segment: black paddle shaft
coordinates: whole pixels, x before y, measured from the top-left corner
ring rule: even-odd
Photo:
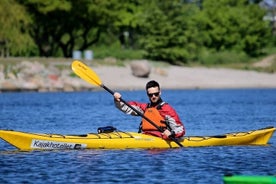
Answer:
[[[120,100],[129,107],[140,116],[146,120],[152,125],[156,128],[161,132],[163,132],[163,129],[155,124],[155,123],[148,118],[142,113],[136,109],[124,100],[121,97]],[[181,147],[183,147],[183,145],[174,137],[170,136],[169,138],[172,140]],[[102,83],[101,87],[103,88],[111,94],[114,95],[114,92],[108,88],[104,85]]]

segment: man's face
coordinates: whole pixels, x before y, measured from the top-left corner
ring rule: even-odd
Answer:
[[[156,103],[160,98],[161,92],[158,87],[152,87],[147,89],[147,94],[149,98],[149,99],[152,103]]]

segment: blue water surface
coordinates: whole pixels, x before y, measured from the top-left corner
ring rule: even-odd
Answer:
[[[21,152],[0,139],[0,183],[135,183],[139,184],[148,183],[178,183],[182,182],[189,183],[223,183],[223,174],[261,175],[276,174],[276,134],[269,141],[269,146],[227,146],[158,150],[74,150]],[[83,134],[96,131],[98,127],[110,125],[125,131],[137,131],[141,117],[136,117],[125,115],[114,107],[112,96],[104,90],[95,92],[45,93],[0,93],[0,129],[10,129],[30,132],[68,134]],[[162,98],[176,108],[187,130],[186,135],[216,135],[230,132],[245,131],[271,126],[276,126],[276,89],[233,89],[229,90],[162,90]],[[125,100],[148,101],[144,91],[121,91]]]

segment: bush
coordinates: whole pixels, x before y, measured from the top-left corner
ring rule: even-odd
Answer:
[[[132,59],[142,59],[144,51],[142,50],[137,50],[122,48],[119,43],[109,46],[101,46],[92,48],[94,54],[94,58],[99,59],[103,59],[109,57],[113,57],[121,60]]]
[[[214,52],[210,52],[206,51],[200,55],[199,58],[199,62],[204,65],[214,65],[223,64],[240,63],[245,63],[249,61],[249,57],[244,53],[237,53],[232,51]]]

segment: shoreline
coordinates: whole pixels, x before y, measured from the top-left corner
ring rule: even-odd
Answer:
[[[151,80],[155,80],[159,82],[162,89],[230,89],[265,88],[276,88],[276,73],[265,73],[254,71],[239,70],[224,68],[189,67],[174,66],[160,67],[151,66],[151,71],[148,78],[139,78],[132,75],[132,71],[129,65],[123,66],[113,66],[100,65],[91,67],[99,77],[104,85],[113,90],[143,90],[147,82]],[[64,67],[60,70],[57,65],[53,64],[46,66],[38,62],[26,62],[28,61],[20,63],[21,71],[15,75],[11,72],[6,74],[2,71],[0,78],[0,92],[17,92],[32,91],[36,92],[59,91],[85,91],[104,90],[99,87],[89,84],[76,76],[72,75],[73,71],[71,70],[70,63],[62,66]]]
[[[246,88],[276,88],[276,74],[261,73],[254,71],[247,71],[230,69],[222,68],[207,68],[199,67],[193,68],[187,67],[171,66],[167,68],[153,68],[149,78],[139,78],[132,76],[130,67],[103,67],[98,67],[93,69],[99,76],[104,84],[109,87],[118,90],[122,89],[127,90],[139,90],[144,89],[146,83],[150,80],[155,80],[159,82],[162,89],[223,89]]]

